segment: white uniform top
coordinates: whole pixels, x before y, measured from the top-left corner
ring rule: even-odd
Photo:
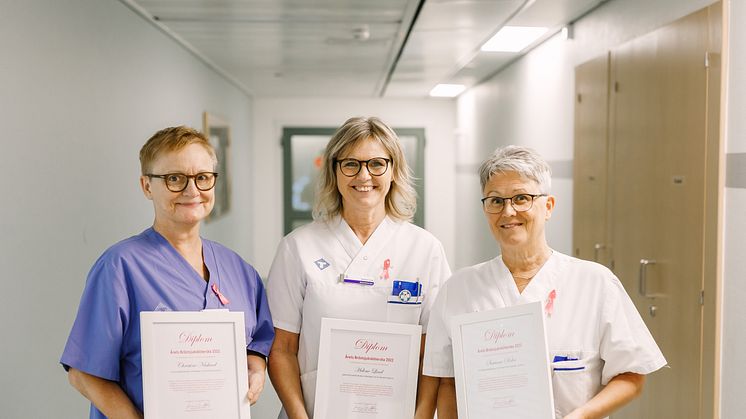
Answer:
[[[274,327],[300,334],[298,358],[307,413],[313,414],[321,321],[322,317],[421,324],[425,333],[431,307],[440,286],[451,274],[442,245],[432,234],[408,222],[398,222],[386,217],[363,246],[360,241],[342,217],[337,216],[327,222],[317,221],[299,228],[287,235],[280,243],[270,271],[267,286],[267,294]],[[394,279],[421,283],[424,297],[421,304],[387,304]],[[373,282],[372,286],[340,282],[341,273],[348,278]]]
[[[552,362],[552,376],[556,415],[560,419],[590,399],[616,375],[627,372],[648,374],[666,365],[666,361],[622,285],[612,272],[602,265],[574,258],[555,251],[520,294],[512,276],[501,257],[457,271],[446,283],[433,306],[427,334],[423,371],[427,376],[454,377],[450,318],[459,314],[484,311],[539,301],[544,308],[550,362],[557,356],[577,358],[577,361]],[[553,307],[548,309],[547,304],[554,290]]]

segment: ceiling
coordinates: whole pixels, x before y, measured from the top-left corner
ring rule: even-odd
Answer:
[[[456,83],[472,86],[494,74],[524,53],[489,53],[480,51],[479,47],[505,24],[549,27],[549,32],[536,45],[605,0],[120,0],[175,38],[203,60],[252,95],[264,97],[425,97],[437,83]]]

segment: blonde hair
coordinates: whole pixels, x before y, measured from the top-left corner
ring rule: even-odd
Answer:
[[[214,148],[204,134],[192,128],[184,126],[176,126],[163,129],[155,133],[142,147],[139,154],[142,175],[149,174],[153,163],[162,153],[167,152],[176,151],[192,144],[198,144],[204,147],[214,162],[214,167],[217,167],[217,157]]]
[[[338,190],[335,160],[358,143],[365,140],[370,139],[377,141],[386,149],[391,159],[392,180],[391,187],[385,199],[385,206],[387,215],[397,220],[410,221],[414,216],[416,209],[416,194],[413,183],[414,179],[411,170],[408,166],[398,137],[393,130],[377,117],[354,117],[349,119],[337,130],[328,143],[324,152],[320,175],[318,179],[316,198],[313,213],[314,220],[327,220],[341,213],[343,204],[341,195]]]

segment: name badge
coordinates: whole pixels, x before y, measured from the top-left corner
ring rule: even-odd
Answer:
[[[392,292],[388,299],[388,303],[393,304],[422,304],[422,285],[419,281],[414,282],[398,280],[394,280],[392,286]]]

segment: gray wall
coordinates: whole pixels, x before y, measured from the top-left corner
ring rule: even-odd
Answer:
[[[0,347],[0,404],[3,418],[87,418],[88,403],[68,385],[58,361],[75,314],[88,269],[103,250],[114,242],[139,232],[152,224],[153,208],[139,190],[137,153],[143,142],[159,128],[184,123],[201,129],[201,113],[208,109],[233,123],[234,208],[231,215],[208,226],[202,233],[233,248],[250,261],[252,249],[250,166],[247,162],[252,151],[250,137],[251,99],[117,0],[0,0],[0,125],[3,130],[0,160],[2,187],[0,202],[0,269],[3,287],[0,317],[3,338]]]

